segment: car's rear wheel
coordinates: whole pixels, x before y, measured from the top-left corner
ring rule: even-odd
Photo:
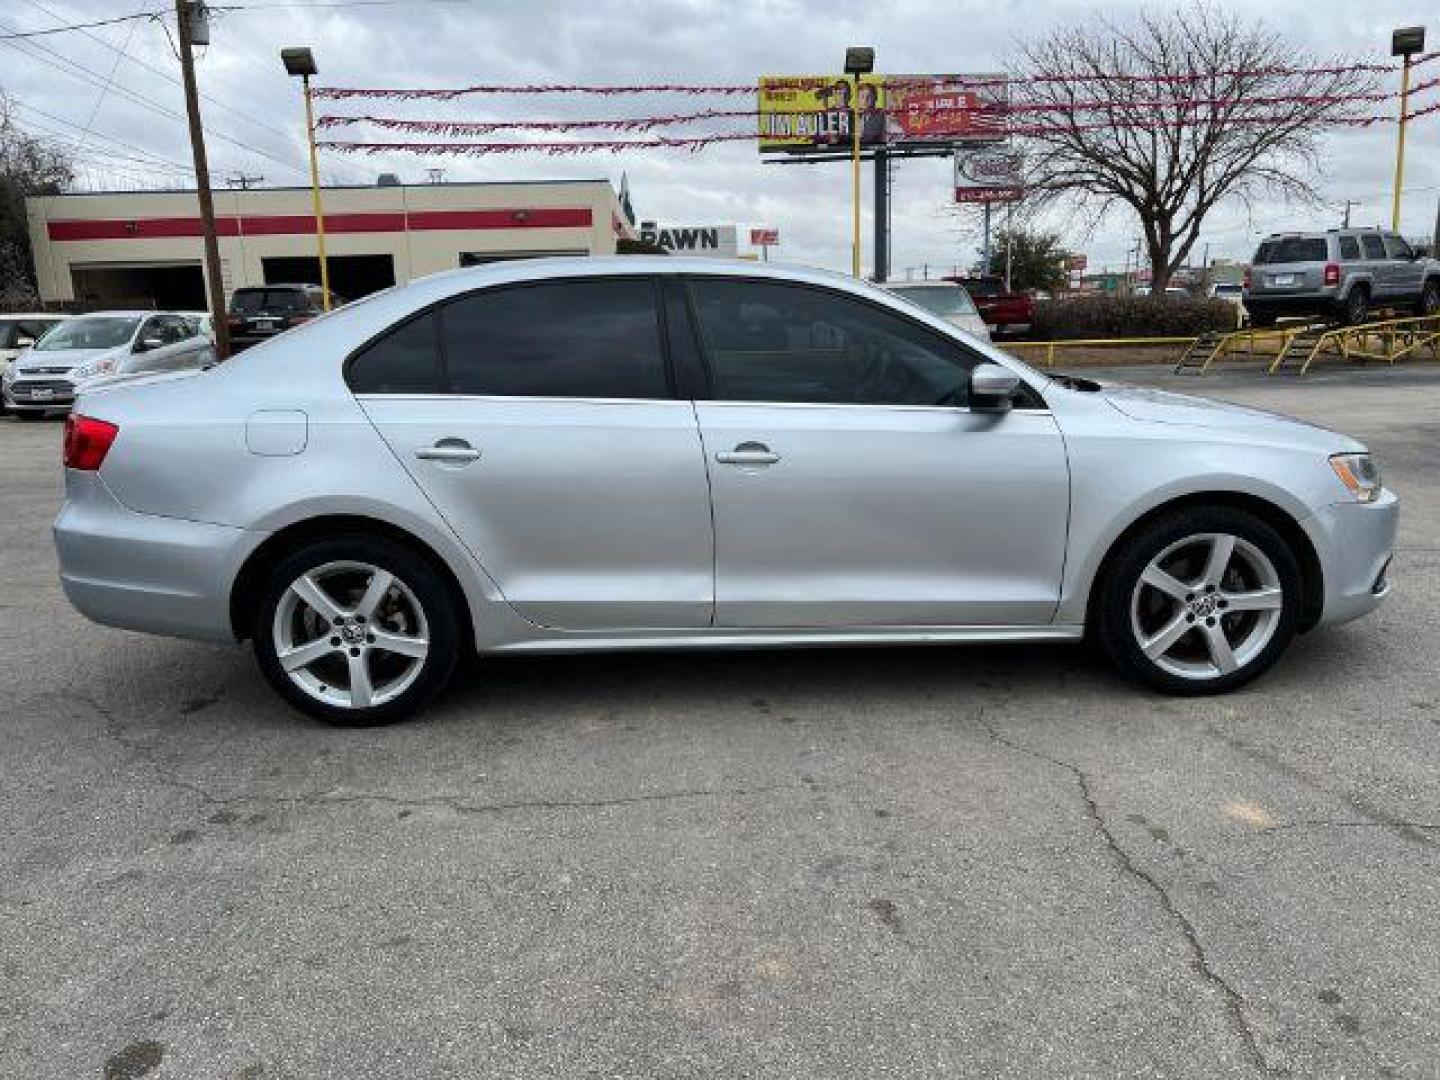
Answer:
[[[1340,321],[1346,326],[1354,326],[1364,322],[1368,313],[1369,297],[1364,288],[1356,286],[1350,292],[1340,304]]]
[[[1257,516],[1236,508],[1191,508],[1157,519],[1128,540],[1112,559],[1097,596],[1096,627],[1101,646],[1125,675],[1173,695],[1194,695],[1234,690],[1260,675],[1277,660],[1294,635],[1301,608],[1301,576],[1296,556],[1278,532]]]
[[[457,663],[461,638],[457,611],[441,576],[425,558],[400,543],[380,537],[350,536],[319,541],[301,548],[279,562],[263,587],[254,624],[254,645],[259,664],[272,685],[296,707],[329,723],[346,726],[370,726],[402,719],[427,702],[446,684]]]

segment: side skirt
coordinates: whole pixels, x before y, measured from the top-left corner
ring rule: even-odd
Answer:
[[[1075,625],[1015,626],[845,628],[831,629],[803,628],[732,629],[575,633],[566,633],[482,646],[481,653],[571,653],[605,651],[809,648],[817,647],[978,644],[1078,641],[1084,638],[1084,626]]]

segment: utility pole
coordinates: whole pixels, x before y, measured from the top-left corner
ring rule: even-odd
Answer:
[[[1344,203],[1344,213],[1342,223],[1342,228],[1349,228],[1351,224],[1351,210],[1352,206],[1359,205],[1357,201],[1348,199]]]
[[[247,175],[242,172],[225,178],[226,185],[232,188],[238,188],[242,190],[250,190],[253,185],[257,185],[266,178],[262,175]]]
[[[218,246],[213,204],[194,65],[193,49],[194,29],[191,18],[204,16],[203,0],[175,0],[178,29],[178,40],[188,121],[204,240],[204,249],[210,309],[215,340],[216,359],[223,361],[231,354],[225,303],[225,292]]]

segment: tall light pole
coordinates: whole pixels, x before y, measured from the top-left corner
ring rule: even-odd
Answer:
[[[209,306],[215,341],[214,351],[218,360],[225,360],[230,355],[230,347],[224,288],[215,222],[213,202],[194,65],[193,49],[197,27],[201,32],[201,43],[208,43],[208,28],[205,23],[205,7],[196,0],[175,0],[178,36],[178,45],[202,226]]]
[[[313,215],[315,220],[317,253],[324,310],[328,312],[331,308],[331,297],[325,243],[324,221],[319,182],[317,152],[310,78],[318,72],[311,50],[307,46],[281,49],[281,59],[287,73],[302,79],[307,141],[311,181]]]
[[[852,275],[859,278],[861,274],[861,215],[860,176],[861,120],[859,106],[859,94],[862,75],[871,73],[874,68],[874,49],[867,47],[848,47],[845,56],[845,73],[851,80],[852,173]]]
[[[1415,26],[1395,30],[1392,34],[1392,56],[1402,57],[1402,76],[1399,114],[1391,228],[1398,232],[1400,227],[1401,201],[1403,186],[1404,159],[1411,76],[1414,56],[1424,50],[1425,26]]]

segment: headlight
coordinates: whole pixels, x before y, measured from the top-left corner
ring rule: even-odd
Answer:
[[[1380,470],[1369,454],[1340,454],[1331,456],[1330,463],[1340,481],[1358,502],[1366,503],[1375,501],[1379,496],[1383,488]]]

